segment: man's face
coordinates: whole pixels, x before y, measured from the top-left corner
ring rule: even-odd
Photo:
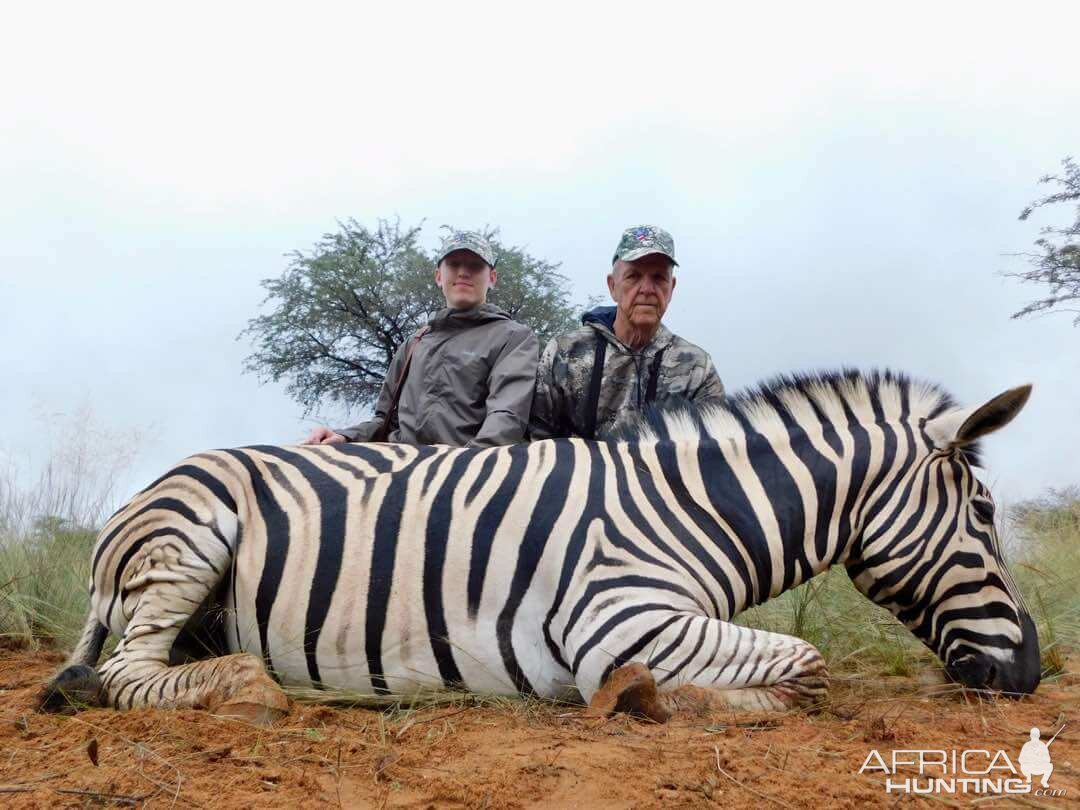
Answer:
[[[670,259],[661,254],[650,254],[630,262],[617,261],[608,277],[609,291],[619,310],[623,312],[633,327],[645,330],[655,329],[659,324],[669,304],[676,282],[673,273],[673,265]]]
[[[470,309],[485,302],[489,288],[496,283],[496,271],[488,265],[481,257],[469,250],[462,249],[453,251],[442,260],[435,271],[435,283],[442,289],[448,307],[455,309]]]

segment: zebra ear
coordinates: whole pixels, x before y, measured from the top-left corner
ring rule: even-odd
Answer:
[[[1006,391],[980,406],[951,411],[927,422],[925,429],[937,448],[968,445],[982,437],[1007,425],[1022,409],[1028,400],[1032,389],[1032,385],[1026,384]]]

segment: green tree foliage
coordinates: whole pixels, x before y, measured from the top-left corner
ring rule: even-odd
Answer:
[[[1080,166],[1069,156],[1062,161],[1062,173],[1040,177],[1040,183],[1054,185],[1057,190],[1035,201],[1021,212],[1019,219],[1026,220],[1038,209],[1051,205],[1077,203],[1074,222],[1064,227],[1045,226],[1040,230],[1040,237],[1034,242],[1037,252],[1022,254],[1028,259],[1031,269],[1021,273],[1009,273],[1010,276],[1049,287],[1049,294],[1028,304],[1011,317],[1016,318],[1047,311],[1067,311],[1075,313],[1074,325],[1080,325],[1080,310],[1074,302],[1080,302]]]
[[[280,277],[263,280],[265,312],[252,319],[240,337],[250,336],[255,351],[245,359],[245,371],[256,373],[261,380],[286,381],[286,391],[309,412],[330,401],[350,409],[371,404],[376,398],[390,362],[399,346],[446,303],[434,280],[434,255],[419,244],[420,227],[403,227],[400,222],[380,221],[373,231],[351,219],[340,224],[337,232],[325,234],[310,253],[290,253],[288,267]],[[501,244],[496,230],[486,232],[496,248],[498,280],[487,299],[536,331],[541,344],[575,324],[575,309],[570,300],[568,279],[557,271],[559,266],[530,255],[523,248]]]

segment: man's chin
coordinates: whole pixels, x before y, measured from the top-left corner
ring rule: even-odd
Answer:
[[[632,326],[637,329],[649,329],[657,327],[661,319],[655,311],[644,313],[634,313],[629,320]]]

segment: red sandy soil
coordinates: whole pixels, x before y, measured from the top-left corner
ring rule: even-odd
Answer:
[[[1068,724],[1050,749],[1056,767],[1049,785],[1066,796],[984,799],[975,806],[1077,806],[1080,790],[1080,669],[1074,659],[1067,672],[1027,699],[989,701],[953,693],[933,695],[910,679],[835,680],[830,705],[811,715],[680,717],[661,725],[620,715],[604,720],[585,717],[582,708],[512,700],[495,705],[448,705],[390,712],[297,703],[275,728],[262,729],[192,710],[85,711],[70,717],[35,714],[33,698],[63,657],[50,651],[0,649],[0,806],[11,807],[400,807],[648,807],[652,806],[829,807],[970,805],[974,795],[940,794],[931,799],[886,793],[881,772],[858,773],[872,748],[888,760],[893,749],[1004,749],[1015,764],[1032,725],[1041,727],[1044,741],[1064,723]]]

